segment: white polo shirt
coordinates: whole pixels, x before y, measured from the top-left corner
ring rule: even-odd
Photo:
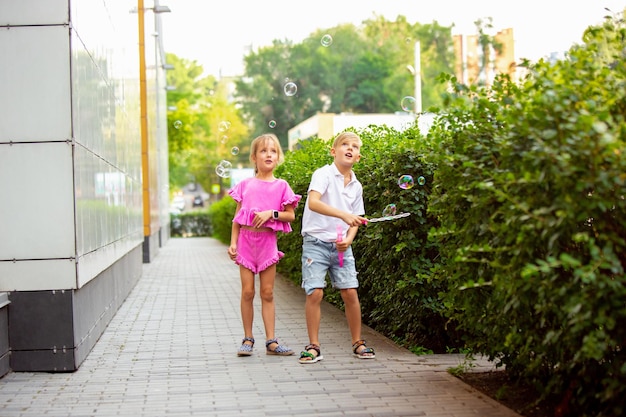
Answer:
[[[356,215],[365,215],[362,184],[357,179],[353,171],[349,183],[344,186],[344,176],[333,163],[318,169],[313,173],[307,194],[311,191],[318,191],[321,195],[321,201],[331,206]],[[344,237],[349,226],[339,218],[323,215],[309,210],[308,197],[304,209],[301,233],[310,235],[327,242],[334,242],[337,238],[337,232],[336,228],[339,223],[342,227]]]

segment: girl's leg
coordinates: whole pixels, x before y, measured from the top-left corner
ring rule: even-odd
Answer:
[[[260,293],[262,305],[262,316],[264,323],[266,336],[266,340],[273,339],[275,338],[275,305],[273,293],[274,289],[276,270],[276,263],[264,270],[260,272]]]
[[[288,356],[296,353],[287,346],[279,344],[275,336],[275,303],[273,294],[276,271],[276,264],[273,264],[265,270],[260,273],[260,290],[262,305],[262,315],[264,323],[266,335],[266,350],[267,354],[275,355]]]
[[[242,289],[241,294],[241,299],[240,303],[241,313],[245,337],[253,338],[253,332],[252,327],[253,323],[254,311],[253,302],[255,294],[254,273],[250,270],[240,265],[240,273]],[[246,340],[245,344],[253,344]]]

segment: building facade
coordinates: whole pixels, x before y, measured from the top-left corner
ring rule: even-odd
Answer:
[[[2,196],[0,210],[0,375],[10,371],[73,371],[79,367],[141,275],[147,245],[153,256],[163,233],[167,239],[167,190],[160,190],[167,182],[167,139],[164,90],[160,99],[159,80],[163,78],[156,36],[142,42],[137,1],[0,0],[0,54],[5,62],[0,67],[0,190]],[[145,18],[148,26],[143,33],[155,33],[157,20]],[[149,191],[149,220],[145,219],[146,183]],[[148,52],[142,70],[140,55],[141,43]]]
[[[480,83],[487,86],[491,85],[496,75],[502,73],[515,77],[516,71],[513,28],[508,28],[497,32],[492,38],[494,43],[485,48],[481,45],[479,35],[463,35],[461,34],[453,35],[453,44],[456,61],[455,74],[457,79],[465,84],[475,84]],[[497,44],[497,48],[494,48],[493,44]]]
[[[401,132],[417,123],[420,131],[426,133],[430,127],[434,119],[434,114],[428,113],[423,113],[417,116],[411,113],[398,112],[400,113],[333,114],[335,113],[321,113],[317,114],[289,129],[288,134],[288,150],[297,150],[298,142],[314,138],[319,138],[325,140],[330,140],[340,133],[349,128],[361,129],[369,127],[371,125],[384,125]]]

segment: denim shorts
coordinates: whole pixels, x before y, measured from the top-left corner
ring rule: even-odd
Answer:
[[[302,287],[308,295],[312,294],[315,289],[326,287],[326,276],[328,272],[333,288],[341,289],[358,288],[359,284],[357,278],[357,273],[355,265],[355,261],[351,246],[344,254],[343,267],[339,267],[338,252],[334,242],[325,242],[306,234],[303,239],[302,252]]]

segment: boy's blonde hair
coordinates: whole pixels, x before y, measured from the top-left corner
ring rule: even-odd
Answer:
[[[362,141],[360,137],[355,133],[350,131],[345,131],[338,135],[335,139],[332,146],[334,148],[336,148],[341,141],[345,139],[356,139],[358,142],[359,146],[363,146]]]
[[[250,149],[250,154],[249,158],[251,163],[255,163],[254,162],[253,158],[260,146],[264,144],[268,140],[273,142],[276,147],[278,151],[278,164],[281,164],[284,160],[284,154],[279,140],[275,134],[271,133],[267,133],[259,136],[254,139],[251,144]]]

